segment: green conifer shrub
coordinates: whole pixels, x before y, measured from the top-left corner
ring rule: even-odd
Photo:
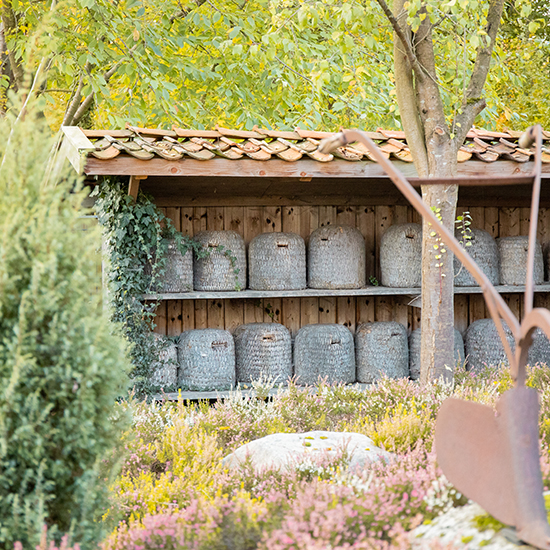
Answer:
[[[72,169],[68,167],[59,182],[48,182],[45,174],[53,141],[44,121],[28,113],[23,120],[18,122],[9,141],[7,137],[13,124],[8,117],[0,123],[0,152],[3,160],[0,169],[0,443],[0,548],[12,550],[15,541],[20,541],[25,549],[37,546],[45,523],[51,536],[59,540],[63,533],[69,533],[72,541],[91,549],[104,534],[104,527],[100,520],[105,508],[108,484],[114,472],[113,450],[120,437],[124,421],[115,411],[115,398],[126,392],[128,365],[125,343],[104,312],[94,278],[99,232],[79,230],[80,217],[87,212],[81,207],[84,191]]]

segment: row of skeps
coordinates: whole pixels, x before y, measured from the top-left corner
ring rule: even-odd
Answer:
[[[306,325],[299,330],[293,343],[287,327],[277,323],[252,323],[239,326],[233,333],[220,329],[196,329],[183,332],[176,342],[155,334],[162,346],[158,361],[152,367],[152,383],[161,387],[174,387],[194,391],[228,390],[234,387],[236,383],[248,384],[261,378],[283,383],[294,377],[299,385],[312,385],[323,379],[330,383],[374,383],[382,377],[419,379],[420,375],[420,329],[414,330],[409,337],[404,326],[396,322],[376,322],[359,325],[355,337],[346,326],[335,324],[318,324]],[[466,364],[468,369],[479,370],[485,365],[498,365],[507,359],[492,319],[482,319],[470,324],[463,338],[458,330],[454,330],[455,364]],[[550,363],[550,342],[540,330],[534,334],[534,340],[529,352],[529,364]],[[514,347],[511,331],[505,327],[510,344]]]
[[[173,242],[168,245],[166,269],[163,281],[152,291],[164,293],[174,293],[192,291],[229,291],[248,288],[255,290],[299,290],[307,287],[317,289],[352,289],[365,287],[367,283],[365,241],[360,231],[353,227],[328,225],[315,230],[310,236],[307,249],[303,238],[293,233],[263,233],[251,240],[248,250],[248,263],[244,239],[235,231],[202,231],[193,238],[208,252],[206,257],[194,259],[190,251],[182,255]],[[457,238],[468,243],[467,250],[493,285],[524,285],[526,278],[528,236],[493,238],[488,232],[474,228],[465,235],[457,232]],[[421,287],[422,229],[420,224],[409,223],[392,225],[382,237],[380,247],[381,286],[399,288]],[[477,286],[476,281],[455,257],[455,286]],[[534,279],[536,285],[544,282],[544,264],[541,244],[536,242]]]

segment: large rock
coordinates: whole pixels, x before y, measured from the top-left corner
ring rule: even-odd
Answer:
[[[281,433],[273,434],[251,442],[240,447],[234,452],[223,459],[224,467],[235,468],[249,457],[256,470],[275,469],[290,469],[299,463],[324,456],[335,457],[344,449],[350,458],[349,468],[352,472],[380,459],[388,460],[393,455],[375,446],[372,440],[366,436],[358,433],[319,431],[303,433]]]
[[[434,548],[451,548],[455,550],[472,550],[476,549],[491,550],[536,550],[532,546],[510,541],[511,530],[507,529],[496,532],[491,528],[481,531],[476,527],[475,518],[487,514],[477,503],[471,503],[462,507],[452,508],[428,524],[423,524],[411,531],[410,538],[412,550],[421,550]]]

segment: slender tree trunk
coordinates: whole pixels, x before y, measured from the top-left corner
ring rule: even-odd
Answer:
[[[11,74],[9,61],[8,57],[6,44],[4,32],[4,27],[3,23],[0,23],[0,76],[7,75],[10,81],[13,75]],[[3,90],[0,94],[0,112],[2,116],[5,115],[7,98],[6,90]]]
[[[396,91],[402,123],[419,177],[440,178],[456,176],[457,153],[477,115],[483,110],[485,103],[482,97],[482,90],[488,74],[492,54],[505,0],[490,0],[485,28],[486,39],[482,40],[477,50],[475,62],[461,108],[455,120],[455,136],[450,135],[437,79],[432,31],[434,30],[425,8],[421,7],[418,13],[424,16],[418,30],[413,34],[408,24],[404,0],[393,0],[392,11],[385,0],[376,0],[394,29],[394,59]],[[453,255],[443,247],[434,229],[423,222],[422,279],[421,382],[440,378],[452,379],[454,364],[454,282]],[[454,228],[458,190],[457,185],[441,186],[422,185],[423,200],[436,211],[445,226]]]
[[[403,27],[402,35],[408,42],[411,50],[408,57],[404,50],[403,43],[394,36],[394,61],[396,77],[396,90],[403,126],[420,177],[452,177],[456,171],[456,152],[445,119],[444,110],[436,78],[435,60],[432,41],[432,28],[429,18],[425,18],[414,38],[407,26]],[[421,337],[421,381],[425,383],[430,380],[442,377],[446,379],[452,378],[454,362],[454,274],[452,253],[441,246],[439,238],[427,223],[423,221],[422,260],[422,314]],[[424,185],[422,189],[423,201],[436,210],[443,223],[450,228],[454,227],[458,189],[455,184],[447,187]],[[393,14],[397,20],[404,17],[404,0],[394,0]],[[422,67],[413,74],[410,57],[414,55]]]
[[[424,221],[423,226],[422,257],[422,314],[421,337],[421,382],[425,383],[431,380],[442,378],[450,381],[454,373],[454,276],[453,253],[443,245],[433,227]],[[445,225],[451,229],[454,225],[458,192],[458,185],[438,186],[426,185],[422,186],[422,196],[424,201],[432,207]],[[432,177],[452,177],[456,170],[456,150],[452,141],[448,140],[437,147],[437,155],[441,155],[440,159],[430,172]],[[430,158],[435,152],[431,151]]]
[[[11,4],[4,0],[0,4],[0,15],[3,26],[4,41],[6,41],[7,34],[15,32],[17,28],[17,23],[15,15],[11,7]],[[15,89],[18,91],[24,90],[25,83],[24,79],[25,75],[23,68],[20,63],[20,59],[17,58],[13,50],[9,50],[8,55],[10,64],[10,68],[14,78]]]

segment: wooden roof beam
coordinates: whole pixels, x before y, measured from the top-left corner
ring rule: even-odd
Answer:
[[[187,158],[179,160],[167,160],[156,157],[149,160],[140,160],[127,155],[120,155],[110,160],[102,160],[89,156],[83,171],[88,175],[119,175],[130,176],[136,174],[171,177],[177,176],[212,177],[244,177],[253,178],[278,177],[299,179],[306,178],[333,178],[337,179],[350,178],[368,179],[373,178],[388,178],[379,164],[371,161],[352,162],[338,159],[324,163],[309,159],[304,159],[294,162],[289,162],[279,159],[260,161],[249,159],[233,160],[218,158],[207,161]],[[530,175],[532,171],[532,162],[519,163],[511,160],[500,160],[490,163],[474,160],[458,164],[458,176],[464,178],[484,176],[495,178]],[[412,163],[396,160],[391,163],[399,168],[407,178],[414,178],[418,176]],[[544,164],[542,168],[543,178],[547,178],[550,173],[550,164]]]
[[[61,129],[63,137],[60,153],[62,154],[62,158],[67,158],[78,174],[82,174],[87,160],[87,153],[95,150],[93,143],[89,140],[81,129],[75,126],[62,126]]]

